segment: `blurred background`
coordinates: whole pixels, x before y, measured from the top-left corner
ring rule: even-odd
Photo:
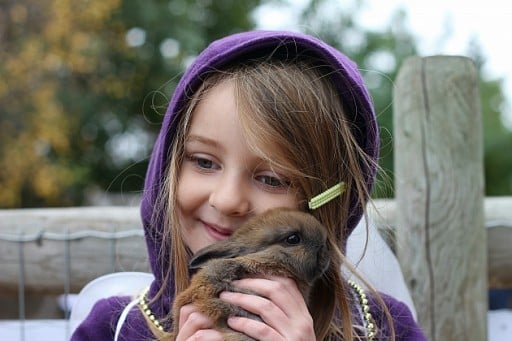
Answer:
[[[375,0],[341,2],[332,0],[250,0],[246,1],[224,0],[0,0],[0,208],[51,207],[115,204],[137,205],[151,148],[170,97],[181,74],[199,52],[212,40],[239,31],[257,28],[282,28],[302,31],[315,35],[337,47],[357,62],[362,71],[375,103],[382,134],[381,164],[391,181],[393,177],[392,118],[392,100],[393,81],[404,59],[409,56],[450,52],[450,39],[457,35],[456,17],[431,12],[425,28],[437,34],[437,43],[425,49],[424,38],[417,31],[418,18],[411,20],[412,9],[391,1],[397,5],[380,9],[383,2]],[[473,58],[480,72],[480,88],[484,135],[486,196],[512,195],[512,132],[507,114],[510,99],[505,92],[505,77],[489,67],[490,56],[481,37],[476,34],[459,43],[457,53]],[[393,197],[392,184],[377,186],[376,197]]]

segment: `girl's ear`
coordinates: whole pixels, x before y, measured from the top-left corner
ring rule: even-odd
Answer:
[[[189,269],[196,269],[200,268],[207,262],[212,259],[224,259],[237,257],[247,253],[249,248],[248,247],[232,241],[223,241],[213,244],[199,250],[192,258],[189,264]]]

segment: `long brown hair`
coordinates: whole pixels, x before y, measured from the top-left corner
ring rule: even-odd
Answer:
[[[170,155],[168,175],[161,198],[168,217],[163,233],[171,241],[162,243],[171,247],[170,263],[174,267],[166,274],[166,278],[175,277],[175,295],[184,290],[189,284],[187,263],[189,252],[182,238],[177,211],[177,184],[183,157],[184,145],[194,108],[208,90],[227,78],[233,82],[242,126],[247,139],[254,152],[285,173],[300,196],[302,209],[307,210],[307,200],[339,182],[345,182],[345,192],[334,200],[311,212],[328,230],[330,247],[338,256],[331,264],[326,274],[314,287],[310,311],[315,321],[315,333],[318,340],[352,340],[358,337],[350,304],[351,298],[341,274],[341,267],[345,261],[342,254],[347,238],[344,228],[349,218],[352,198],[357,198],[359,207],[365,208],[369,195],[364,171],[376,168],[375,161],[359,145],[354,137],[357,127],[348,119],[339,96],[322,66],[311,60],[280,61],[268,60],[259,60],[237,65],[227,70],[214,72],[206,78],[201,87],[189,100],[188,104],[178,116],[180,120]],[[265,150],[273,152],[269,156]]]
[[[354,320],[351,315],[345,283],[341,278],[340,270],[344,259],[339,249],[344,247],[346,239],[344,228],[347,223],[354,190],[362,208],[366,206],[365,198],[369,197],[363,173],[373,161],[359,146],[354,137],[353,127],[348,119],[335,88],[329,81],[329,77],[321,65],[299,61],[291,63],[276,61],[255,65],[247,65],[235,73],[234,80],[240,107],[241,122],[251,146],[263,157],[285,171],[304,199],[302,206],[306,208],[307,200],[336,184],[344,182],[346,190],[342,195],[331,202],[311,212],[318,219],[327,227],[331,250],[339,254],[331,264],[327,273],[320,282],[315,285],[310,308],[315,320],[315,332],[318,340],[329,339],[335,335],[344,340],[352,340],[352,324]],[[273,150],[273,155],[265,155],[264,150]],[[337,313],[340,321],[335,321]]]

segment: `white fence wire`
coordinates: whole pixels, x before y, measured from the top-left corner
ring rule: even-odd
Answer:
[[[0,232],[0,247],[3,251],[3,259],[8,252],[8,260],[2,259],[2,271],[0,271],[0,287],[11,287],[6,292],[17,294],[17,315],[13,317],[14,307],[0,306],[3,319],[0,320],[0,340],[18,340],[22,341],[35,339],[48,340],[68,340],[70,336],[69,321],[69,316],[73,298],[77,290],[71,290],[76,287],[81,287],[90,280],[104,273],[120,271],[119,266],[119,260],[120,254],[118,246],[124,240],[130,240],[141,247],[131,248],[137,259],[144,259],[144,247],[143,232],[141,228],[116,231],[102,231],[89,229],[60,232],[41,230],[34,232],[26,232],[22,231],[18,233]],[[61,310],[61,318],[56,318],[54,312],[47,316],[41,310],[35,320],[26,311],[34,310],[31,303],[27,298],[27,291],[35,290],[33,282],[37,282],[37,278],[32,278],[28,280],[31,275],[27,265],[36,262],[44,267],[53,257],[42,246],[50,243],[51,250],[60,249],[60,269],[54,274],[46,274],[55,281],[52,286],[61,286],[61,292],[54,301],[55,310]],[[87,243],[88,247],[94,246],[93,250],[98,250],[98,246],[102,247],[101,253],[102,273],[95,271],[89,272],[95,274],[80,283],[74,283],[72,264],[72,260],[79,261],[72,256],[74,247],[80,243]],[[129,270],[141,270],[145,267],[137,264]],[[42,252],[33,252],[34,248]],[[40,288],[41,292],[45,292],[45,288]],[[48,268],[55,269],[55,265]]]

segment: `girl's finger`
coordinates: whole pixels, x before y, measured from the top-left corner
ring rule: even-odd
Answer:
[[[233,282],[237,287],[250,290],[258,295],[235,292],[222,292],[220,298],[259,316],[264,322],[257,321],[246,318],[237,318],[231,321],[230,327],[243,332],[259,340],[273,340],[281,338],[287,340],[309,340],[314,339],[314,332],[313,321],[303,297],[294,281],[288,278],[276,277],[265,279],[257,278],[245,279]]]
[[[303,297],[296,284],[292,279],[281,277],[270,277],[268,278],[250,278],[238,280],[232,283],[237,287],[247,289],[257,293],[261,296],[269,299],[282,309],[287,316],[294,314],[298,311],[307,311],[307,306]]]
[[[211,329],[213,325],[212,321],[206,316],[197,311],[196,307],[192,305],[186,305],[180,308],[180,315],[178,324],[179,330],[176,341],[195,340],[222,340],[222,337],[218,331]]]
[[[230,317],[227,322],[229,327],[235,330],[242,332],[256,340],[284,340],[283,336],[279,334],[276,330],[272,328],[268,325],[262,322],[247,318],[239,317]]]

